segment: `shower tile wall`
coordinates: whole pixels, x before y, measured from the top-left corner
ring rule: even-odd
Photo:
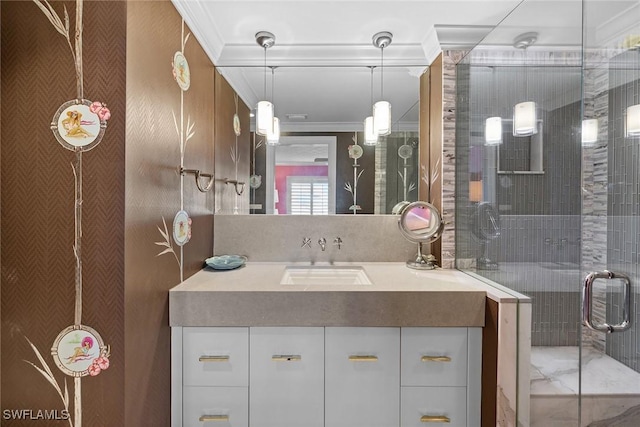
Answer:
[[[582,228],[581,265],[584,273],[592,271],[600,271],[607,268],[607,211],[608,167],[607,163],[608,149],[609,78],[608,58],[597,51],[588,54],[585,58],[584,77],[584,119],[598,119],[598,137],[596,143],[583,143],[582,152],[583,164]],[[606,290],[599,286],[594,289],[593,298],[593,317],[596,322],[601,323],[606,321]],[[604,353],[606,334],[583,328],[582,335],[582,343]]]
[[[501,236],[489,243],[487,256],[499,264],[499,270],[476,270],[478,274],[532,297],[532,345],[577,345],[579,333],[580,299],[581,193],[581,146],[579,136],[581,117],[580,90],[580,68],[573,63],[574,55],[558,58],[540,57],[535,66],[526,67],[495,65],[489,66],[489,58],[480,57],[483,66],[458,64],[458,75],[468,68],[470,90],[465,94],[462,79],[458,79],[458,153],[468,152],[470,158],[464,162],[457,158],[457,192],[467,200],[458,200],[456,248],[458,260],[474,259],[481,255],[481,247],[471,232],[469,216],[474,211],[474,202],[469,202],[469,182],[482,180],[482,201],[486,201],[498,208],[501,218]],[[503,143],[499,148],[484,146],[484,120],[492,115],[511,119],[513,104],[532,99],[541,108],[544,174],[522,174],[498,173],[496,150],[500,150],[503,171],[519,169],[508,164],[509,155],[521,155],[524,167],[528,166],[527,155],[528,138],[514,138],[511,134],[511,123],[503,122]],[[513,152],[515,144],[523,146],[520,153]],[[500,55],[493,53],[494,60]],[[468,129],[464,126],[465,116]]]
[[[633,288],[632,326],[630,331],[619,334],[612,334],[607,338],[606,349],[608,354],[635,370],[640,372],[640,340],[638,336],[640,313],[639,283],[640,279],[639,255],[640,209],[640,146],[638,137],[626,138],[624,132],[624,116],[626,107],[640,103],[640,52],[632,49],[611,59],[609,65],[609,81],[611,89],[609,93],[609,139],[608,162],[609,166],[607,256],[608,266],[611,270],[625,273],[630,277]],[[607,286],[607,319],[611,322],[618,322],[622,315],[621,301],[619,287]]]

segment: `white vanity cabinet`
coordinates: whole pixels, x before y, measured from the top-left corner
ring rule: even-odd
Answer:
[[[400,360],[400,328],[326,327],[325,332],[325,427],[387,427],[397,425],[399,412]]]
[[[480,426],[481,386],[481,362],[482,332],[481,328],[443,328],[407,327],[401,329],[401,427],[422,427],[425,423],[455,427]]]
[[[475,427],[480,425],[482,327],[443,327],[172,327],[172,427],[213,425],[239,427],[406,427],[436,425]]]
[[[324,327],[256,327],[250,329],[250,411],[249,417],[251,427],[324,427]]]
[[[178,331],[174,330],[172,339],[176,340],[181,335],[182,343],[182,349],[173,348],[172,357],[182,361],[182,410],[181,425],[185,427],[195,427],[211,422],[230,427],[248,427],[249,383],[248,359],[249,355],[249,328],[227,327],[199,327],[197,328],[181,328],[182,333],[177,335]],[[172,395],[177,392],[172,385]]]

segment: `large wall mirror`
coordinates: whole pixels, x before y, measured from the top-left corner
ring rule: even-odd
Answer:
[[[274,67],[245,66],[241,67],[223,66],[217,69],[230,82],[242,100],[251,108],[264,97],[273,102],[276,116],[280,119],[281,137],[277,145],[267,144],[263,137],[254,133],[254,120],[251,121],[250,207],[250,214],[304,214],[308,215],[343,214],[391,214],[392,207],[402,201],[418,201],[418,188],[420,184],[419,95],[420,76],[426,67],[385,66],[383,71],[380,67],[354,66],[307,67],[284,66]],[[380,138],[376,145],[365,145],[362,122],[371,114],[372,103],[381,99],[381,90],[392,106],[392,133]]]

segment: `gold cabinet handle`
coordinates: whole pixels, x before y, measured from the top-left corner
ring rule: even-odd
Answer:
[[[442,415],[438,416],[433,416],[423,415],[420,420],[422,423],[433,422],[446,423],[450,423],[450,419],[447,417]]]
[[[378,357],[374,355],[350,355],[348,359],[353,362],[374,362],[378,361]]]
[[[210,362],[228,362],[230,358],[230,356],[226,355],[203,355],[199,357],[199,362],[207,363]]]
[[[219,421],[229,421],[229,416],[227,415],[201,415],[199,419],[200,422]]]
[[[451,362],[451,358],[447,356],[431,356],[425,355],[421,357],[421,361],[424,362]]]
[[[273,355],[272,358],[273,361],[301,361],[302,359],[301,355]]]

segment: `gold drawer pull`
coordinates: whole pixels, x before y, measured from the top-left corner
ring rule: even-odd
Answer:
[[[302,359],[301,355],[273,355],[272,358],[273,361],[301,361]]]
[[[422,362],[451,362],[451,358],[447,356],[433,356],[424,355],[421,359]]]
[[[229,421],[229,416],[227,415],[201,415],[199,419],[200,422],[219,421]]]
[[[358,362],[374,362],[378,361],[378,357],[374,355],[350,355],[349,357],[349,361]]]
[[[431,422],[450,423],[450,419],[447,417],[442,415],[438,416],[430,416],[426,415],[421,417],[420,421],[424,423]]]
[[[230,358],[230,356],[226,355],[204,355],[199,357],[199,361],[202,362],[228,362]]]

